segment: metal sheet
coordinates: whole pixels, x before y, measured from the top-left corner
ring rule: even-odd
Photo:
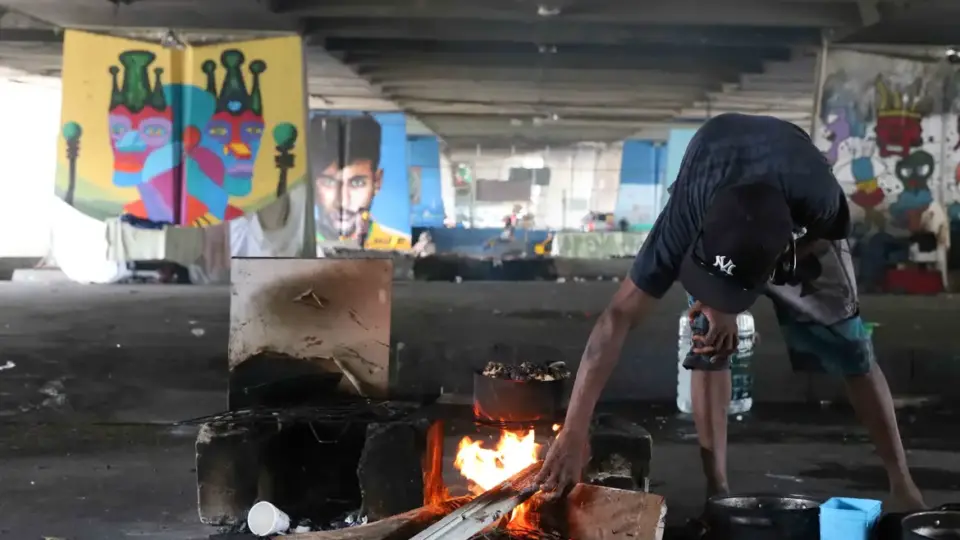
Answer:
[[[388,396],[390,323],[392,291],[392,261],[387,258],[348,258],[295,259],[239,258],[232,261],[229,351],[229,365],[231,370],[260,351],[269,350],[317,363],[330,371],[339,371],[334,359],[353,373],[351,377],[345,377],[339,388],[343,392],[360,393],[351,379],[358,380],[366,396],[381,398]]]

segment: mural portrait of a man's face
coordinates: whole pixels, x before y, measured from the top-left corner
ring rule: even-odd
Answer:
[[[355,118],[338,118],[324,117],[311,120],[311,130],[310,147],[316,194],[316,212],[318,233],[326,239],[346,238],[355,239],[361,230],[361,217],[372,208],[374,199],[382,184],[383,172],[380,168],[380,124],[369,115]]]

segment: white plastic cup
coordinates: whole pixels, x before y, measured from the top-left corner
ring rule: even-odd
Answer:
[[[290,517],[268,501],[262,501],[257,503],[249,510],[247,518],[247,524],[250,532],[258,536],[263,537],[285,532],[290,528]]]

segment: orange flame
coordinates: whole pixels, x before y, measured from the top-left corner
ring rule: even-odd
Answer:
[[[493,449],[483,448],[483,441],[475,441],[465,436],[460,443],[454,464],[462,476],[469,480],[469,489],[475,494],[480,494],[494,487],[530,466],[538,460],[540,445],[536,443],[534,429],[526,433],[521,432],[503,431],[500,439]],[[529,509],[528,502],[517,507],[512,513],[509,527],[526,526],[526,518]]]

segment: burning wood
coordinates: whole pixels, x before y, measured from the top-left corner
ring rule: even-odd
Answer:
[[[536,462],[529,466],[502,483],[484,492],[468,504],[463,506],[410,540],[468,540],[488,528],[495,525],[537,492],[539,487],[533,481],[543,462]]]
[[[461,440],[454,465],[470,483],[469,488],[477,497],[448,500],[439,505],[430,503],[447,495],[439,475],[439,454],[429,451],[425,457],[425,504],[423,508],[366,525],[342,530],[293,536],[298,540],[462,540],[485,539],[560,540],[572,538],[578,540],[660,540],[666,508],[662,497],[647,493],[580,484],[573,489],[565,500],[550,503],[540,494],[534,479],[543,464],[538,460],[539,446],[535,441],[535,433],[531,430],[526,432],[503,431],[497,444],[492,448],[484,448],[482,443],[465,437]],[[432,434],[433,439],[442,439],[442,428],[436,427]]]

